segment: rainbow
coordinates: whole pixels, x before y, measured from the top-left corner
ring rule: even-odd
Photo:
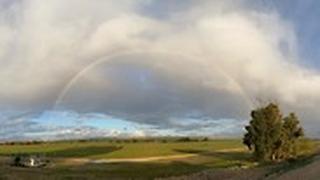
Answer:
[[[150,52],[135,50],[131,50],[133,51],[127,51],[113,54],[105,56],[94,61],[90,64],[77,73],[64,87],[60,92],[58,95],[53,107],[53,110],[58,110],[61,104],[62,104],[65,97],[74,84],[76,84],[81,77],[89,71],[96,67],[97,66],[109,61],[114,58],[123,56],[128,55],[159,54],[172,55],[181,57],[189,59],[198,59],[198,58],[191,56],[179,53],[173,53],[165,51],[148,51]],[[226,79],[230,80],[237,89],[242,97],[250,108],[254,107],[253,102],[249,95],[248,95],[237,81],[231,76],[221,69],[223,68],[216,68],[215,70],[219,71]]]

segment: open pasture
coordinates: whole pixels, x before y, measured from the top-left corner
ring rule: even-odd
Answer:
[[[113,178],[135,178],[152,179],[158,177],[165,177],[193,173],[209,169],[226,169],[249,168],[258,165],[252,161],[250,154],[242,144],[241,140],[233,139],[225,139],[223,140],[195,141],[181,142],[174,140],[149,141],[141,140],[121,140],[115,141],[105,140],[75,141],[48,142],[36,144],[15,144],[11,145],[7,144],[0,145],[1,166],[0,171],[2,178],[11,177],[25,177],[32,176],[40,179],[43,178],[69,178],[102,179],[106,177]],[[40,169],[32,168],[23,168],[9,166],[13,155],[22,154],[40,155],[44,156],[50,160],[50,164],[46,167]],[[317,144],[313,141],[300,141],[301,153],[306,154],[311,153]],[[110,163],[103,162],[111,159]]]

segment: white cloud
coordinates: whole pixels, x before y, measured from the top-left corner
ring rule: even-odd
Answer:
[[[32,0],[13,2],[7,10],[0,13],[0,79],[1,83],[0,98],[3,109],[33,110],[40,111],[50,109],[69,81],[80,72],[98,59],[118,54],[89,69],[77,79],[63,97],[62,104],[80,112],[100,112],[114,115],[128,120],[167,128],[172,117],[180,119],[190,112],[196,111],[200,114],[199,119],[206,117],[213,119],[232,118],[242,120],[248,118],[248,112],[252,107],[250,101],[258,97],[274,99],[284,106],[285,110],[296,111],[300,114],[306,127],[316,124],[318,113],[315,106],[320,102],[320,74],[300,66],[296,36],[291,24],[282,19],[274,10],[248,6],[247,1],[194,1],[184,8],[169,12],[167,17],[157,18],[150,11],[144,12],[143,8],[152,6],[153,1],[119,1],[115,2],[103,1],[45,1]],[[318,133],[310,128],[312,134]]]

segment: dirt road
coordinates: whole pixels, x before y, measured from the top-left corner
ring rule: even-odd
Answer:
[[[136,162],[147,162],[164,160],[168,160],[183,159],[197,156],[197,154],[182,154],[178,155],[160,156],[149,157],[141,158],[121,158],[103,159],[96,160],[84,158],[73,158],[65,160],[69,163],[74,164],[99,163],[117,163]]]

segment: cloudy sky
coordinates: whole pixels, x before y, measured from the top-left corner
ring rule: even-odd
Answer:
[[[292,111],[296,112],[300,118],[308,136],[319,137],[320,97],[320,26],[317,19],[320,15],[319,2],[315,0],[267,0],[128,0],[109,1],[91,0],[0,0],[0,140],[49,139],[124,136],[193,135],[218,136],[237,136],[243,133],[242,126],[248,122],[250,110],[263,102],[274,101],[279,103],[285,113]]]

